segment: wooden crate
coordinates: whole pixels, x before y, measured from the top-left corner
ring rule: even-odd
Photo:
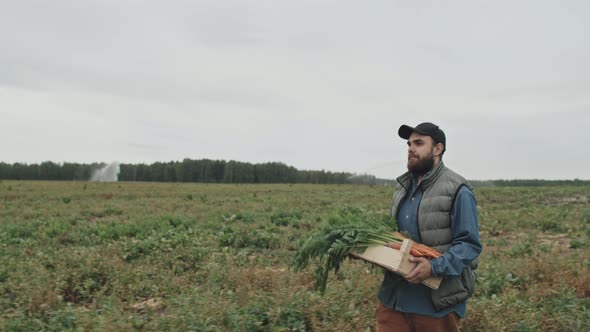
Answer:
[[[409,261],[410,256],[409,252],[414,242],[409,239],[405,239],[402,243],[400,250],[398,250],[381,245],[369,246],[363,253],[353,253],[350,255],[378,265],[388,270],[404,276],[411,272],[417,264]],[[421,283],[435,290],[439,288],[441,281],[441,277],[432,276]]]

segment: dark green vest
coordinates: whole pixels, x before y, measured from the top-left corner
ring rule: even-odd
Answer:
[[[443,253],[447,251],[452,245],[451,224],[451,209],[457,193],[462,186],[467,186],[470,190],[474,190],[466,179],[444,166],[442,160],[431,172],[427,173],[419,185],[424,192],[419,206],[417,219],[419,231],[422,243],[434,248]],[[439,289],[431,292],[433,304],[438,310],[464,301],[473,294],[476,275],[477,259],[471,265],[467,266],[460,277],[452,278],[444,278]],[[409,172],[401,176],[397,180],[400,186],[394,193],[391,210],[392,217],[397,218],[400,207],[413,183]]]

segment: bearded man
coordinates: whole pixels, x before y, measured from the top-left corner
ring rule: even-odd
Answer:
[[[467,300],[474,292],[477,263],[482,247],[479,237],[477,210],[473,189],[466,179],[451,170],[444,165],[442,158],[446,150],[446,135],[436,124],[426,122],[414,127],[403,125],[397,130],[400,137],[407,140],[408,149],[407,172],[397,178],[398,186],[393,196],[391,214],[396,220],[399,231],[408,235],[415,241],[433,247],[444,254],[434,260],[416,256],[409,259],[418,264],[405,278],[390,272],[386,272],[378,294],[379,303],[377,307],[377,332],[392,331],[459,331],[459,320],[465,317]],[[442,276],[442,282],[438,290],[432,290],[420,282],[432,276]]]

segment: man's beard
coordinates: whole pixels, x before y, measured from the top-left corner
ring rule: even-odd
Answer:
[[[435,156],[431,155],[424,159],[419,159],[414,162],[410,160],[408,160],[408,165],[407,165],[409,172],[410,172],[417,176],[422,176],[429,172],[433,168],[434,164],[434,157]]]

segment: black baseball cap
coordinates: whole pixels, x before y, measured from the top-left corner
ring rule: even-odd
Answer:
[[[436,125],[429,122],[425,122],[421,123],[415,127],[404,125],[400,126],[398,133],[399,136],[404,139],[409,139],[410,135],[414,132],[424,135],[432,137],[435,143],[442,143],[444,147],[443,154],[446,149],[446,137],[444,132]]]

